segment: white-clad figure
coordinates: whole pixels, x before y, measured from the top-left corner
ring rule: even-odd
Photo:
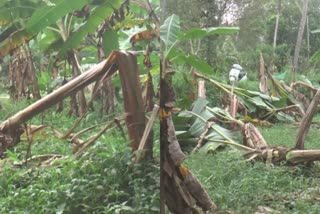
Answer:
[[[232,86],[231,90],[231,94],[233,97],[233,92],[235,83],[239,82],[239,81],[247,79],[247,73],[241,69],[243,68],[238,64],[233,64],[232,68],[229,72],[229,81]]]
[[[245,71],[241,71],[243,70],[241,66],[238,64],[233,64],[232,68],[229,73],[229,81],[232,86],[235,83],[240,81],[241,80],[247,79],[246,78],[247,73]]]

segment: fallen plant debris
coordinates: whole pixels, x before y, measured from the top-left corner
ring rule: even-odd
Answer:
[[[195,102],[191,111],[183,111],[173,118],[175,124],[177,137],[183,148],[193,146],[193,152],[198,151],[206,153],[216,151],[218,148],[230,146],[244,152],[243,155],[247,161],[263,161],[266,165],[277,164],[284,162],[288,165],[309,164],[320,159],[320,150],[307,150],[278,146],[269,146],[257,128],[251,123],[246,123],[233,117],[226,111],[217,107],[212,108],[208,107],[209,102],[204,98],[198,98]],[[243,139],[235,139],[234,130],[230,130],[223,127],[230,127],[230,123],[236,125],[243,137]],[[309,125],[311,124],[310,120],[312,112],[309,108],[304,118],[302,119],[301,124],[306,124],[303,121],[307,120]],[[299,133],[307,134],[307,125],[301,125],[299,130],[297,140],[301,137]],[[311,108],[316,105],[312,104],[308,107]],[[317,99],[318,95],[313,98]]]
[[[123,51],[113,51],[108,58],[75,78],[61,87],[17,113],[0,124],[0,155],[3,156],[3,153],[8,149],[12,148],[20,142],[20,137],[23,132],[23,124],[33,117],[49,108],[71,95],[95,81],[99,81],[103,78],[111,77],[118,69],[124,93],[125,118],[128,129],[128,133],[130,141],[130,145],[134,151],[137,149],[144,131],[146,122],[144,107],[142,96],[142,92],[139,80],[139,75],[135,53]],[[70,129],[69,132],[62,136],[55,130],[56,134],[61,138],[69,137],[74,129]],[[77,135],[71,139],[75,142],[80,141],[76,143],[80,145],[84,143],[76,138]],[[103,133],[101,133],[87,141],[91,142]],[[148,137],[148,144],[151,144],[152,139]],[[37,127],[41,129],[45,127]]]
[[[238,112],[235,110],[239,105],[236,104],[238,101],[240,105],[243,106],[251,117],[258,118],[264,120],[268,120],[275,121],[273,120],[286,121],[294,121],[294,117],[286,113],[287,108],[298,109],[298,108],[295,104],[291,106],[283,105],[290,101],[289,96],[277,97],[263,94],[257,91],[252,91],[236,87],[233,87],[233,95],[236,95],[236,100],[232,99],[234,104],[233,105],[234,109],[231,111]],[[232,94],[231,91],[232,87],[229,85],[221,83],[215,80],[209,78],[197,72],[194,72],[194,75],[199,78],[206,80],[213,84],[220,89],[225,92],[228,96]],[[302,111],[298,110],[296,111],[299,113]]]

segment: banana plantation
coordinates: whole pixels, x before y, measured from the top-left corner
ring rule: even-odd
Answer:
[[[260,214],[275,213],[320,213],[320,134],[320,2],[316,0],[271,0],[225,0],[80,0],[76,1],[58,0],[0,0],[0,213],[175,213],[179,214],[198,213]]]

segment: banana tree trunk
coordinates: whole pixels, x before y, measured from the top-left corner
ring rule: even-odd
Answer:
[[[318,90],[312,101],[308,107],[306,114],[305,114],[300,123],[300,124],[297,136],[296,141],[295,149],[303,150],[304,148],[304,141],[305,137],[307,134],[311,125],[311,124],[313,117],[317,110],[317,107],[319,103],[320,99],[320,90]]]
[[[141,141],[146,124],[145,111],[143,102],[138,69],[136,56],[129,52],[120,52],[118,59],[119,71],[122,86],[124,103],[125,110],[127,115],[126,120],[127,125],[128,129],[131,147],[135,150],[138,149],[140,141]]]
[[[80,116],[83,116],[87,111],[87,107],[86,100],[84,92],[84,89],[82,89],[78,91],[76,95],[76,98],[72,99],[71,100],[71,109],[73,110],[76,104],[74,101],[78,100],[79,102],[79,108],[78,106],[75,108],[79,110],[75,112],[78,117],[78,112]],[[78,58],[76,53],[73,49],[70,53],[68,58],[69,62],[72,66],[73,73],[75,76],[79,76],[82,73]]]

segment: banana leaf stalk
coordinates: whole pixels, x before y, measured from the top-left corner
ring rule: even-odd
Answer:
[[[212,83],[225,92],[230,95],[235,94],[239,95],[249,98],[251,97],[241,92],[242,90],[242,89],[224,84],[217,81],[209,78],[197,72],[194,72],[195,77],[198,77],[206,80]]]
[[[269,112],[262,117],[264,117],[268,119],[269,118],[280,112],[282,112],[292,110],[296,111],[303,117],[305,115],[305,111],[302,109],[300,105],[296,104],[294,105],[293,105],[281,108],[273,109],[269,110],[271,111]]]

